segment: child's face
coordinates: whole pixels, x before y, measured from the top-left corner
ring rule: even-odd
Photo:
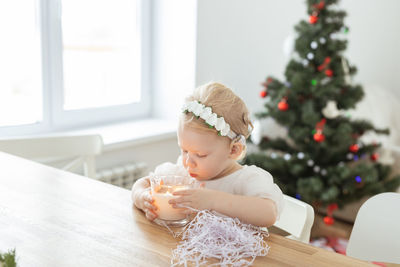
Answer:
[[[188,170],[191,176],[199,180],[208,180],[221,177],[227,174],[226,172],[237,162],[231,157],[229,139],[219,136],[215,133],[203,131],[180,124],[178,131],[178,145],[180,146],[181,150],[182,159],[184,167]]]

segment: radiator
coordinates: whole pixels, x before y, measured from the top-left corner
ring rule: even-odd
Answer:
[[[132,185],[137,179],[142,177],[146,175],[147,165],[144,163],[140,162],[138,163],[132,163],[114,167],[109,169],[105,169],[97,171],[96,178],[98,180],[118,186],[128,189],[131,189]]]

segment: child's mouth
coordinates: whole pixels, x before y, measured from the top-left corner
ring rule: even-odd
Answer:
[[[190,176],[195,178],[196,177],[199,175],[191,173],[190,172]]]

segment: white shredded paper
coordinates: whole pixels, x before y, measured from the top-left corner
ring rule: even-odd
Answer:
[[[207,210],[203,210],[198,212],[195,218],[187,225],[183,228],[182,232],[177,234],[167,227],[175,237],[181,236],[182,240],[172,252],[171,262],[171,266],[186,266],[190,265],[201,266],[250,266],[254,261],[257,256],[266,256],[270,248],[264,240],[264,237],[268,237],[268,232],[262,228],[247,224],[241,223],[237,218],[223,217],[217,215]],[[220,262],[214,263],[208,262],[213,258]]]

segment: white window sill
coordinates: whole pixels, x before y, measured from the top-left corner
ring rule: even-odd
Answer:
[[[103,151],[110,151],[127,147],[173,138],[176,136],[177,122],[173,120],[153,119],[144,119],[146,120],[141,120],[129,122],[125,122],[116,124],[100,126],[84,129],[69,131],[65,134],[99,134],[103,137],[104,146]],[[60,132],[56,133],[60,135]]]

